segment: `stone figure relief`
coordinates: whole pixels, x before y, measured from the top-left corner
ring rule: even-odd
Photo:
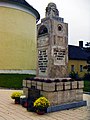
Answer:
[[[59,12],[55,3],[49,3],[47,7],[46,8],[46,17],[59,16]]]

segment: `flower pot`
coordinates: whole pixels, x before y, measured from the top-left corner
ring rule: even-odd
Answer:
[[[21,98],[20,96],[20,103],[23,107],[27,108],[28,102],[27,103],[27,98]]]
[[[26,108],[28,107],[28,102],[27,101],[23,103],[25,104],[21,105]]]
[[[36,109],[36,113],[40,115],[42,115],[46,113],[47,113],[47,108],[45,107],[43,108],[34,108]]]
[[[20,104],[20,97],[15,97],[15,104]]]
[[[39,115],[44,115],[45,113],[45,111],[38,111],[37,109],[36,113]]]

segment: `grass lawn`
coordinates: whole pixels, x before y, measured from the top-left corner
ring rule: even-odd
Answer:
[[[90,92],[90,81],[86,81],[85,79],[84,84],[84,91],[89,92]]]
[[[33,77],[35,77],[35,75],[25,74],[0,74],[0,87],[8,88],[21,89],[22,87],[22,83],[23,79]]]

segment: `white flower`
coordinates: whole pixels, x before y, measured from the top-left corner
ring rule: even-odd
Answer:
[[[25,95],[21,95],[20,98],[26,98],[26,96]]]

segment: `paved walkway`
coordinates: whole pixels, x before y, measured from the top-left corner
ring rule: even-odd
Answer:
[[[81,107],[77,109],[68,110],[56,112],[50,113],[43,115],[37,115],[36,113],[30,112],[29,112],[24,108],[20,105],[19,105],[14,104],[14,102],[10,97],[13,91],[16,91],[14,90],[6,90],[0,89],[0,120],[90,120],[90,109],[89,109],[86,107]]]

